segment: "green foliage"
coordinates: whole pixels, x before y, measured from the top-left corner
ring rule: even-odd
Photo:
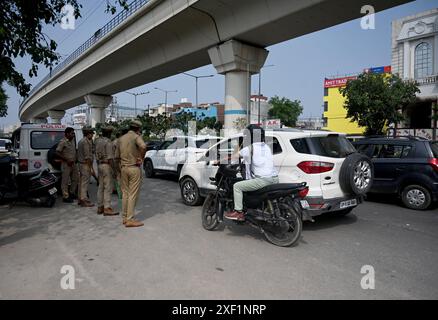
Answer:
[[[4,86],[0,86],[0,117],[5,117],[7,114],[7,102],[8,96],[7,96],[5,91],[3,87]]]
[[[349,80],[345,88],[339,90],[346,99],[344,107],[348,110],[346,118],[350,118],[352,122],[357,122],[360,126],[365,127],[365,135],[380,135],[384,134],[385,127],[391,124],[397,123],[403,119],[401,112],[403,108],[415,102],[416,98],[416,93],[420,92],[415,82],[409,81],[403,81],[398,75],[394,75],[367,73],[363,73],[355,80]]]
[[[438,121],[438,104],[434,104],[433,107],[433,113],[432,120]]]
[[[81,6],[77,0],[0,0],[0,45],[1,49],[0,62],[0,85],[7,83],[16,88],[18,93],[23,97],[27,96],[30,90],[31,86],[25,79],[22,73],[17,71],[13,60],[17,58],[29,57],[31,61],[31,65],[27,75],[31,78],[37,76],[38,70],[41,65],[47,68],[51,68],[59,61],[60,55],[56,53],[57,43],[46,35],[43,31],[44,25],[50,25],[55,26],[61,22],[63,17],[62,13],[62,8],[67,4],[73,5],[75,18],[79,18]],[[117,5],[127,9],[126,0],[107,0],[107,12],[115,13]],[[0,117],[6,116],[7,112],[6,102],[0,105]],[[2,100],[6,96],[0,92]]]
[[[268,113],[271,118],[275,118],[280,119],[283,125],[290,127],[295,127],[299,116],[302,114],[303,110],[301,103],[298,99],[293,101],[287,98],[283,97],[274,96],[269,102],[272,106]]]

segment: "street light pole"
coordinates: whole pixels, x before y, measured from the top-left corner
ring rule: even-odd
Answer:
[[[148,91],[146,92],[134,93],[128,92],[124,92],[126,93],[134,96],[135,100],[135,117],[137,117],[137,96],[145,95],[151,93]]]
[[[195,78],[195,82],[196,102],[196,108],[199,108],[198,95],[198,79],[203,78],[207,78],[214,77],[214,75],[210,75],[198,76],[183,72],[182,74],[189,76],[193,78]]]
[[[276,65],[267,65],[260,68],[259,75],[259,85],[258,102],[258,123],[260,126],[261,117],[260,112],[261,114],[261,85],[262,69],[264,68],[273,67]]]
[[[154,89],[157,90],[161,91],[165,93],[165,116],[167,116],[167,101],[168,93],[175,93],[179,91],[177,90],[166,90],[155,87]]]

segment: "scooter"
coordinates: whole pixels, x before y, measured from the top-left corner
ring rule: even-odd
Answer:
[[[243,203],[246,212],[245,221],[231,221],[239,225],[247,224],[259,230],[269,242],[275,245],[284,247],[293,245],[299,240],[302,229],[302,221],[310,220],[303,211],[301,205],[301,200],[307,195],[308,191],[307,183],[299,183],[295,184],[273,184],[256,191],[244,193]],[[224,220],[224,212],[232,210],[234,206],[233,193],[233,185],[237,182],[243,180],[243,178],[238,177],[239,165],[225,164],[220,164],[215,177],[210,179],[212,184],[216,185],[216,190],[208,195],[204,203],[202,211],[202,224],[205,229],[211,231],[217,228]]]
[[[57,181],[57,177],[51,173],[49,169],[41,170],[29,173],[19,173],[14,176],[12,168],[15,158],[9,155],[7,155],[0,158],[0,202],[6,201],[10,202],[12,205],[20,201],[26,202],[32,206],[36,206],[53,207],[56,201],[57,195],[57,190],[55,186]]]

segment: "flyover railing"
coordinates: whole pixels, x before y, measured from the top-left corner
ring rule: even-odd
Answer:
[[[101,39],[108,34],[128,18],[134,14],[146,4],[151,0],[135,0],[128,5],[127,9],[124,9],[111,20],[104,26],[100,29],[99,29],[84,43],[65,59],[60,63],[50,70],[49,74],[46,76],[29,92],[28,97],[30,96],[39,89],[53,77],[57,74],[67,66],[78,59],[81,55],[93,46]]]

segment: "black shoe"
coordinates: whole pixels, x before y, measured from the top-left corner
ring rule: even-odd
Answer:
[[[77,195],[71,195],[70,198],[72,200],[77,200],[78,199]]]
[[[65,203],[73,203],[74,202],[73,199],[69,198],[64,198],[63,201]]]

